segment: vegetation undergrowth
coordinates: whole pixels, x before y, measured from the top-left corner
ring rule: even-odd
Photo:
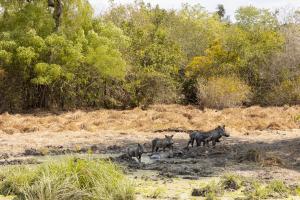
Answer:
[[[222,196],[235,193],[235,195],[240,196],[238,199],[251,200],[274,199],[285,199],[291,196],[299,195],[299,187],[292,189],[286,185],[283,181],[279,180],[273,180],[269,183],[265,183],[260,181],[233,174],[227,174],[222,176],[219,182],[214,181],[209,183],[203,187],[199,188],[193,189],[192,196],[201,196],[208,200],[213,200],[218,199]]]
[[[134,187],[121,171],[119,167],[112,163],[107,161],[70,158],[66,160],[58,162],[50,162],[35,167],[23,166],[14,167],[3,170],[0,173],[1,180],[0,185],[0,195],[14,195],[18,199],[37,200],[35,199],[52,200],[56,199],[63,200],[68,200],[72,199],[81,200],[81,199],[88,200],[100,199],[107,200],[127,200],[134,199]]]

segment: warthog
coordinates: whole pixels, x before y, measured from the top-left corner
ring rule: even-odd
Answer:
[[[225,130],[225,125],[221,126],[219,126],[216,128],[212,130],[204,132],[199,131],[195,131],[191,133],[190,134],[190,140],[188,141],[187,148],[187,150],[190,144],[191,144],[192,148],[195,140],[197,144],[197,146],[201,146],[201,143],[203,143],[203,146],[208,145],[210,141],[212,141],[214,146],[215,146],[216,142],[220,142],[219,139],[223,136],[229,137],[229,133],[228,135]]]
[[[220,142],[219,139],[224,136],[227,137],[231,136],[225,131],[225,125],[221,126],[219,126],[208,135],[210,136],[205,139],[205,143],[208,145],[210,141],[212,141],[212,145],[215,146],[216,144],[216,142]]]
[[[166,134],[164,139],[154,138],[156,139],[152,140],[152,154],[155,150],[156,153],[159,149],[159,148],[163,148],[163,150],[164,152],[166,148],[170,148],[168,149],[173,150],[173,143],[174,145],[173,139],[173,135],[169,136],[167,135]]]
[[[141,161],[141,157],[144,152],[144,147],[140,144],[136,145],[138,146],[133,147],[129,147],[127,150],[127,152],[128,156],[132,158],[132,157],[136,157],[140,163]]]
[[[203,147],[205,144],[205,139],[209,137],[209,135],[204,132],[197,131],[193,131],[195,132],[190,133],[190,140],[188,141],[187,148],[188,148],[191,143],[192,148],[193,147],[195,140],[196,142],[198,147],[199,146],[200,146],[203,141]]]

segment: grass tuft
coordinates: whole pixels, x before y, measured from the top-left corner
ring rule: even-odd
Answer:
[[[283,181],[277,180],[273,180],[267,185],[263,185],[262,183],[255,181],[251,183],[251,187],[248,190],[244,191],[244,192],[247,197],[247,199],[252,200],[271,199],[283,199],[288,197],[291,193],[290,189],[285,185]]]
[[[192,196],[200,196],[208,198],[208,197],[215,196],[221,196],[224,192],[223,187],[222,189],[221,184],[217,183],[214,181],[212,181],[212,182],[205,186],[205,187],[198,189],[193,189],[192,194]]]
[[[211,192],[207,194],[205,198],[205,200],[219,200],[219,199],[216,194],[216,193]]]
[[[72,199],[81,200],[92,200],[96,199],[105,200],[129,200],[134,199],[134,189],[132,185],[117,166],[112,163],[104,161],[97,161],[71,158],[65,161],[59,162],[52,162],[31,168],[28,166],[15,167],[2,170],[0,173],[1,180],[0,185],[0,194],[5,195],[15,195],[19,199],[33,200],[40,199],[48,200],[53,199],[68,200]]]
[[[252,181],[251,187],[252,188],[250,188],[246,191],[245,192],[246,197],[247,195],[247,199],[252,200],[256,200],[267,199],[270,193],[268,192],[270,192],[265,186],[260,183],[256,181],[254,181],[253,183]]]
[[[150,194],[147,196],[153,199],[155,199],[163,197],[163,196],[166,192],[166,189],[162,187],[157,187],[159,188],[155,188],[152,192],[151,190]]]
[[[297,186],[294,191],[297,196],[300,196],[300,186]]]
[[[227,174],[221,177],[221,184],[224,189],[228,191],[233,191],[237,190],[241,188],[243,183],[242,177],[241,177],[237,175],[231,174]]]
[[[271,181],[267,187],[270,191],[270,197],[280,198],[284,198],[288,197],[288,196],[291,192],[288,187],[287,187],[283,181],[277,180],[273,180],[272,183]]]

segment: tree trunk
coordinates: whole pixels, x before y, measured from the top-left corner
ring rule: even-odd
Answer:
[[[48,0],[48,6],[54,8],[53,17],[55,21],[55,31],[58,31],[59,27],[61,23],[61,18],[63,7],[63,5],[62,0]]]

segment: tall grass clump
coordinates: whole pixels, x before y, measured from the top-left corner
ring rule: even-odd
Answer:
[[[237,190],[241,188],[243,183],[243,177],[239,176],[240,175],[230,174],[225,174],[225,175],[221,177],[221,184],[224,189],[228,191],[233,191]]]
[[[278,180],[274,180],[269,183],[270,184],[265,185],[259,182],[255,181],[251,183],[251,188],[247,191],[248,190],[244,191],[244,192],[247,197],[247,199],[252,200],[271,199],[284,199],[288,197],[291,193],[291,190],[287,187],[283,181]]]
[[[214,181],[212,181],[204,187],[202,187],[199,189],[193,189],[192,194],[192,196],[199,196],[206,197],[207,200],[213,199],[217,199],[218,196],[222,196],[224,192],[223,187],[222,189],[221,184]]]
[[[247,197],[246,199],[249,200],[256,200],[267,199],[270,195],[270,190],[262,184],[261,183],[257,181],[253,181],[251,184],[250,188],[247,188],[249,189],[244,191],[244,192]]]
[[[270,182],[267,187],[271,192],[270,191],[271,195],[269,196],[276,198],[287,198],[290,193],[291,193],[290,189],[286,186],[284,182],[280,180],[274,180]]]
[[[35,167],[24,166],[9,168],[1,171],[0,176],[1,180],[0,185],[0,195],[14,195],[21,200],[25,199],[28,200],[69,200],[73,199],[80,200],[129,200],[134,199],[134,189],[132,185],[119,168],[115,164],[105,161],[99,161],[71,158],[60,162],[51,162]]]
[[[251,88],[246,84],[242,81],[237,78],[231,77],[213,77],[206,80],[198,80],[197,94],[198,102],[202,105],[211,108],[221,109],[223,108],[239,106],[248,101],[251,95]]]

